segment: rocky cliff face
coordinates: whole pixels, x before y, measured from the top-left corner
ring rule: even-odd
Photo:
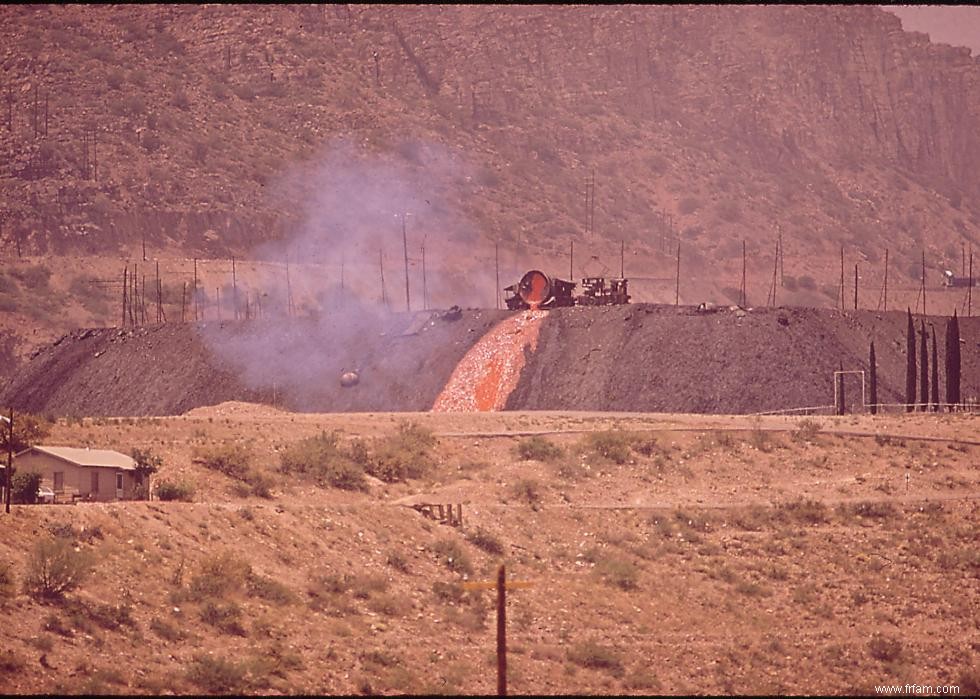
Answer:
[[[684,244],[685,297],[728,301],[738,284],[743,239],[750,249],[750,302],[761,303],[773,271],[769,256],[778,233],[783,238],[782,301],[835,304],[839,294],[839,250],[861,266],[866,289],[880,284],[883,250],[890,247],[896,286],[919,279],[923,250],[932,285],[940,267],[960,268],[963,244],[980,243],[978,116],[980,67],[967,50],[929,43],[925,35],[903,32],[896,16],[870,6],[478,7],[6,6],[0,29],[11,129],[0,129],[0,145],[9,156],[0,172],[5,239],[29,252],[135,250],[147,232],[153,249],[214,256],[245,251],[258,242],[289,238],[309,217],[309,203],[326,185],[310,176],[339,137],[424,184],[426,204],[454,208],[453,217],[419,217],[432,249],[473,268],[485,265],[495,239],[507,246],[514,272],[535,263],[563,270],[569,241],[577,240],[581,260],[616,269],[621,239],[630,247],[633,276],[672,277],[674,245]],[[673,291],[638,279],[636,291],[645,300],[666,301]],[[447,153],[453,167],[433,167],[433,152]]]

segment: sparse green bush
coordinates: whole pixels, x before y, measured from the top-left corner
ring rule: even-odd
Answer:
[[[77,589],[86,579],[92,568],[91,558],[86,552],[76,551],[70,542],[62,538],[52,538],[37,541],[30,552],[25,580],[25,592],[36,599],[46,601],[59,600],[67,593]]]
[[[290,445],[280,455],[280,471],[287,474],[303,474],[312,477],[317,483],[347,490],[366,490],[362,460],[366,460],[363,444],[358,442],[350,450],[341,448],[337,433],[322,432],[321,434],[301,440]]]
[[[533,436],[520,441],[516,448],[517,455],[523,460],[532,460],[544,462],[555,461],[560,458],[564,453],[562,449],[545,438],[540,436]]]
[[[876,659],[885,662],[889,662],[897,660],[902,654],[902,643],[900,639],[891,637],[880,633],[874,633],[871,638],[868,645],[870,655]]]
[[[468,556],[460,543],[453,539],[443,539],[433,543],[430,547],[431,551],[441,558],[448,567],[455,572],[463,574],[472,574],[473,570],[472,564]]]
[[[247,632],[241,624],[242,610],[238,604],[233,602],[225,604],[217,603],[213,601],[207,601],[202,607],[200,613],[201,620],[229,635],[246,636]]]
[[[631,591],[639,588],[639,567],[632,561],[624,558],[608,557],[601,560],[596,566],[596,570],[607,583],[624,590]]]
[[[822,429],[822,425],[817,421],[807,418],[803,418],[797,425],[796,429],[791,432],[791,439],[797,443],[812,442]]]
[[[156,495],[159,500],[164,501],[177,501],[192,502],[195,490],[192,484],[185,481],[176,482],[166,481],[159,481],[156,486]]]
[[[627,463],[630,458],[630,446],[632,439],[631,435],[617,430],[607,430],[589,434],[584,438],[585,447],[599,457],[620,465]]]
[[[617,677],[624,675],[624,667],[621,659],[615,649],[590,641],[577,644],[568,649],[567,655],[568,660],[581,667],[606,671]]]
[[[432,431],[415,424],[402,422],[395,434],[374,441],[372,445],[372,453],[365,467],[368,473],[386,482],[392,482],[421,477],[435,464],[431,451],[436,441]]]
[[[149,622],[149,628],[164,640],[175,642],[186,639],[186,634],[177,627],[163,619],[156,617]]]
[[[9,563],[4,562],[0,562],[0,600],[6,600],[11,598],[16,594],[15,580],[13,568]]]
[[[209,448],[197,448],[192,460],[211,470],[217,471],[237,480],[244,480],[249,471],[250,464],[252,457],[251,451],[246,447],[238,444],[224,444],[220,446]]]
[[[206,692],[214,694],[242,694],[248,687],[246,671],[243,665],[231,662],[219,657],[213,657],[201,654],[196,656],[187,671],[186,676],[191,683]]]
[[[540,484],[535,479],[519,479],[512,487],[511,491],[514,497],[533,505],[539,502],[541,497],[540,488]]]
[[[473,544],[491,555],[498,556],[502,554],[504,549],[499,539],[490,532],[479,526],[475,531],[469,534],[467,538]]]
[[[241,591],[252,574],[251,565],[230,551],[208,557],[202,564],[200,570],[191,580],[190,593],[193,599],[221,598]]]
[[[11,498],[12,502],[22,504],[36,504],[38,491],[42,479],[41,474],[27,471],[16,471],[11,478]]]

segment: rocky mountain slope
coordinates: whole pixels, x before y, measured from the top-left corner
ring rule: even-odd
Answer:
[[[779,302],[800,305],[838,305],[842,246],[847,300],[857,264],[865,307],[880,306],[887,248],[892,307],[916,306],[924,254],[927,287],[938,287],[941,269],[965,271],[968,248],[980,242],[977,116],[980,69],[968,50],[930,43],[924,34],[903,31],[895,15],[870,6],[663,6],[652,7],[410,6],[164,6],[11,5],[0,8],[0,50],[7,120],[0,124],[0,230],[6,267],[17,255],[51,273],[51,290],[0,278],[1,322],[21,335],[21,350],[73,325],[118,322],[117,295],[106,291],[93,311],[87,282],[117,276],[124,261],[162,262],[190,282],[190,257],[300,259],[330,266],[318,283],[334,287],[345,263],[347,279],[375,277],[379,256],[388,258],[388,275],[401,259],[403,222],[411,249],[411,283],[421,284],[420,246],[429,254],[429,284],[442,282],[449,302],[477,276],[491,289],[497,241],[503,285],[533,265],[570,277],[627,272],[637,301],[673,302],[676,250],[680,244],[683,301],[738,301],[745,240],[749,302],[758,304],[771,292],[775,244],[780,237]],[[959,294],[934,294],[933,312],[949,313],[966,300]],[[179,302],[179,282],[167,279],[169,302]]]

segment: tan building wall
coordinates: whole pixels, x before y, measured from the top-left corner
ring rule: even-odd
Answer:
[[[120,499],[133,499],[136,485],[135,472],[114,467],[81,466],[50,455],[34,451],[30,451],[14,457],[14,469],[39,473],[42,478],[42,484],[50,488],[59,496],[68,496],[75,494],[82,496],[89,496],[96,501],[112,501]],[[56,487],[56,475],[60,473],[60,477]],[[121,493],[116,490],[121,481]]]

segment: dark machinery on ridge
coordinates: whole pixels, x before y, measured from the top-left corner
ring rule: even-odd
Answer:
[[[618,305],[629,303],[628,280],[618,278],[607,280],[603,277],[587,277],[582,280],[583,294],[575,295],[576,282],[551,277],[538,270],[531,270],[524,275],[519,282],[504,288],[506,305],[509,310],[522,310],[532,308],[547,308],[583,306]]]

